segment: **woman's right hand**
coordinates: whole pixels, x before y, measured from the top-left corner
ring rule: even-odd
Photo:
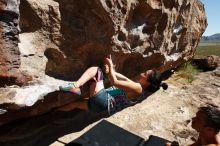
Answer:
[[[109,55],[105,58],[104,62],[106,62],[104,63],[108,65],[109,69],[113,69],[113,64],[112,60],[111,55]]]

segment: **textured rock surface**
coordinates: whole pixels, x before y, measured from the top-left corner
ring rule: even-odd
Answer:
[[[59,48],[64,54],[66,58],[60,62],[56,62],[57,58],[61,58],[61,54],[59,55],[50,56],[46,69],[46,73],[52,76],[60,78],[73,79],[77,78],[89,65],[98,65],[98,62],[102,62],[104,54],[112,53],[117,70],[131,77],[136,75],[142,71],[153,67],[157,68],[161,67],[165,70],[169,70],[190,59],[194,55],[195,49],[202,34],[206,27],[206,19],[204,13],[203,5],[198,1],[182,0],[176,1],[172,0],[166,1],[159,1],[155,0],[149,1],[129,1],[123,0],[113,1],[109,0],[91,1],[82,0],[76,1],[71,0],[61,1],[57,0],[60,10],[60,15],[62,19],[60,26],[60,32],[64,38],[60,41]],[[78,73],[73,73],[72,69],[77,69]],[[48,54],[55,53],[51,48]],[[131,66],[130,68],[126,67],[129,65]]]
[[[207,70],[213,70],[217,68],[218,67],[220,67],[220,57],[215,55],[211,55],[201,58],[193,59],[193,63],[195,63],[200,69]]]
[[[19,37],[19,0],[2,0],[0,3],[0,47],[1,45],[0,54],[0,87],[2,87],[6,84],[7,85],[12,85],[14,84],[22,86],[22,85],[27,84],[28,81],[32,80],[32,77],[25,72],[26,71],[21,71],[20,66],[21,63],[20,58],[20,52],[18,47]]]
[[[58,89],[58,85],[64,83],[62,80],[76,80],[89,66],[96,65],[101,65],[105,55],[111,53],[115,64],[116,70],[130,77],[134,77],[141,72],[150,68],[160,68],[162,72],[176,67],[192,58],[199,40],[207,25],[203,4],[198,0],[150,0],[146,1],[140,0],[119,0],[115,1],[111,0],[24,0],[0,0],[0,40],[1,44],[0,55],[0,76],[2,91],[0,99],[0,108],[2,112],[0,116],[8,118],[7,113],[14,110],[25,111],[26,115],[31,115],[43,113],[57,106],[67,103],[71,99],[63,97],[61,104],[57,104],[58,95],[63,96],[66,95],[61,93],[53,94],[54,100],[49,100],[51,104],[47,103],[45,108],[36,106],[41,100],[48,101],[45,95]],[[15,85],[25,85],[25,87],[19,87]],[[10,88],[8,85],[14,85]],[[5,120],[10,122],[10,119]]]

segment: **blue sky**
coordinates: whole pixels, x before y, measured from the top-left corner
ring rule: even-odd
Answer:
[[[204,31],[203,36],[207,36],[212,35],[216,33],[220,33],[220,0],[200,0],[204,5],[207,18],[208,22],[208,25],[205,32]]]

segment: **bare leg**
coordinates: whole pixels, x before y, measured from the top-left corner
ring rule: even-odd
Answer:
[[[79,87],[80,87],[86,83],[87,82],[94,77],[95,77],[98,72],[99,67],[91,67],[87,69],[78,80],[73,83],[75,84],[69,84],[66,86],[60,86],[60,90],[64,91],[68,91],[76,94],[81,95],[81,91]],[[90,95],[93,95],[100,91],[100,90],[104,88],[103,80],[99,80],[101,81],[94,81],[90,86]]]
[[[83,85],[88,81],[94,77],[95,77],[96,73],[97,75],[98,67],[91,67],[87,69],[82,75],[75,83],[76,86],[79,87]]]
[[[82,86],[83,85],[88,81],[94,77],[95,77],[98,71],[98,67],[92,67],[88,68],[76,82],[73,83],[78,87]],[[92,96],[98,92],[105,87],[104,86],[103,80],[97,82],[95,81],[90,84],[90,96]]]
[[[73,83],[78,87],[82,86],[83,85],[88,81],[94,77],[95,77],[98,71],[98,67],[92,67],[88,68],[76,82]],[[101,80],[97,82],[97,81],[92,82],[90,85],[90,92],[89,90],[90,96],[92,96],[98,92],[105,87],[104,86],[103,80]]]

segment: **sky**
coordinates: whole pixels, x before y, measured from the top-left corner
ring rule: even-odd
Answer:
[[[199,0],[204,4],[206,16],[207,17],[208,25],[205,32],[204,31],[203,36],[208,36],[212,35],[216,33],[220,33],[220,0]]]

